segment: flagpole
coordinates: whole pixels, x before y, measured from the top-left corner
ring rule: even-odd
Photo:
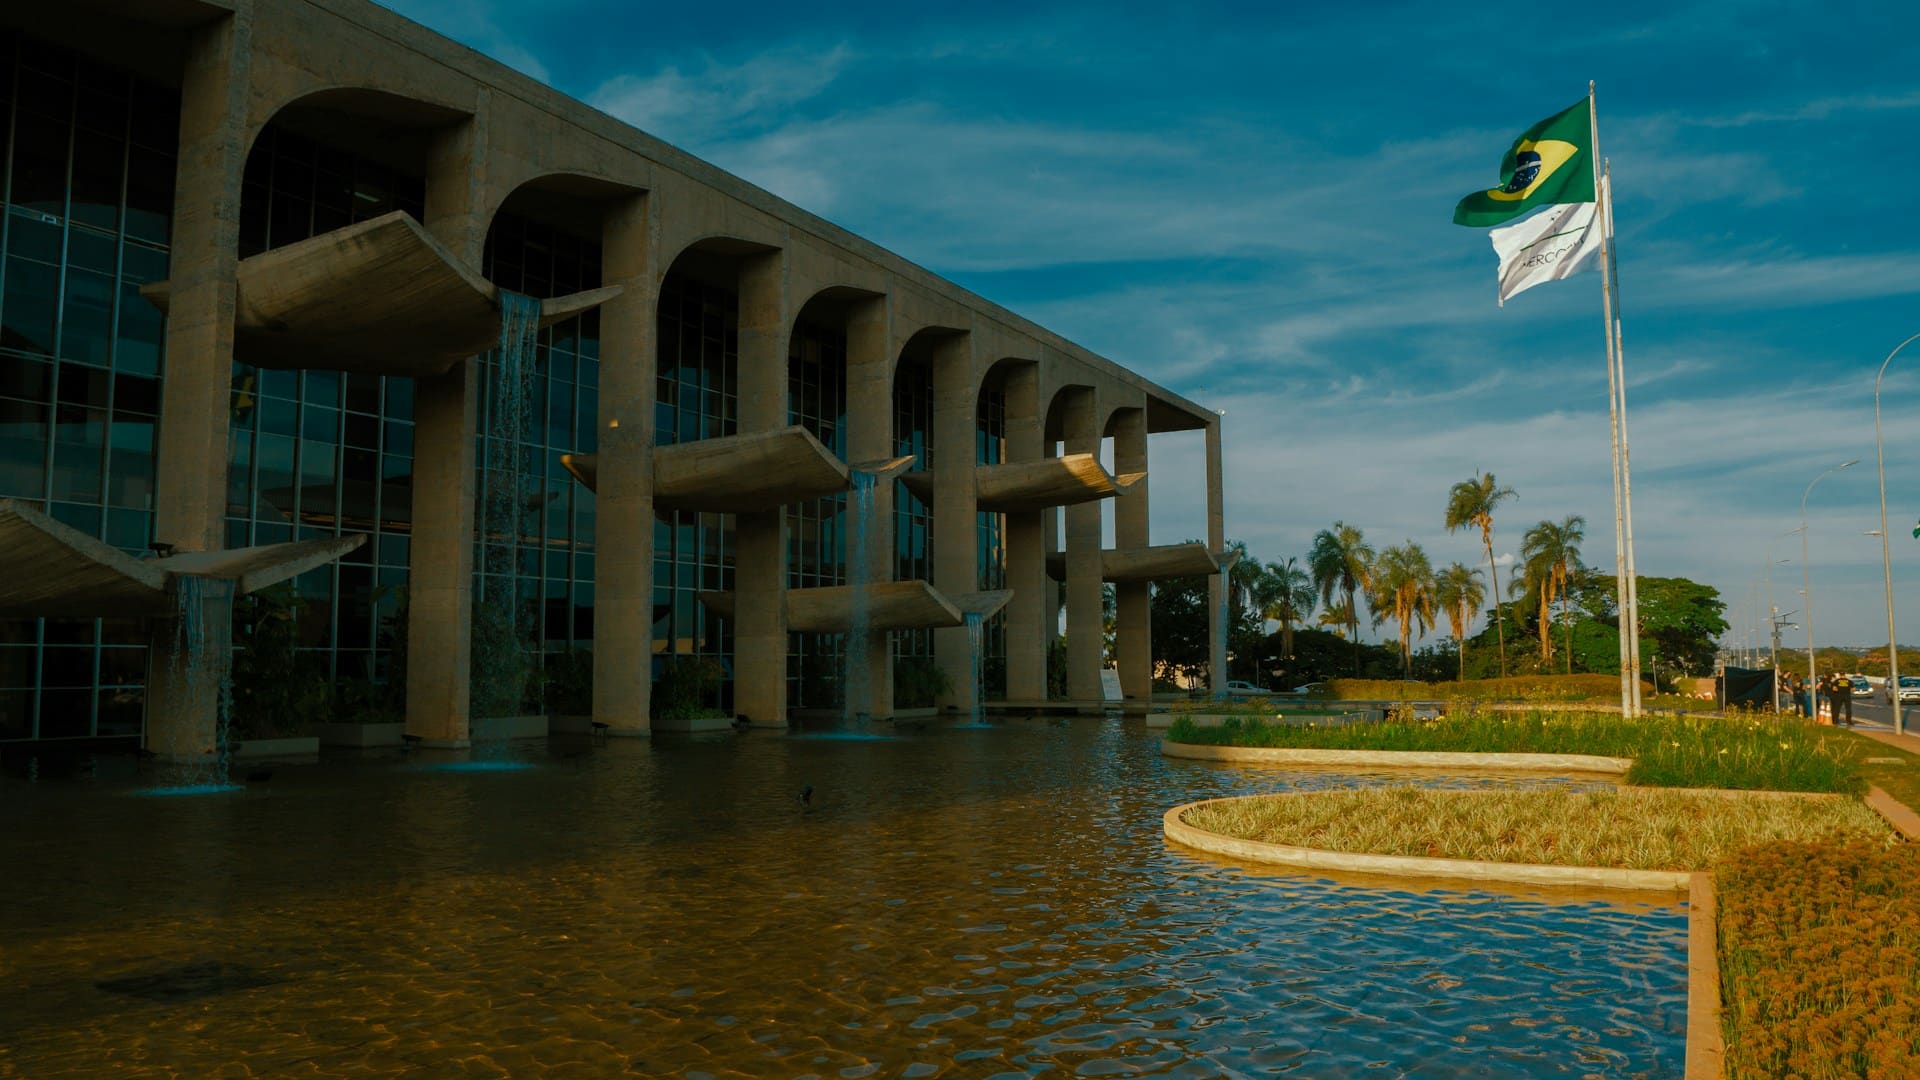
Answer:
[[[1639,677],[1641,669],[1640,618],[1631,497],[1630,442],[1628,428],[1620,292],[1617,264],[1617,248],[1612,242],[1614,228],[1610,176],[1610,161],[1602,160],[1603,174],[1606,181],[1605,204],[1606,226],[1609,243],[1606,255],[1612,262],[1614,293],[1614,317],[1613,327],[1615,363],[1619,376],[1620,461],[1628,594],[1633,616],[1629,637],[1632,674],[1632,692],[1635,715],[1641,711],[1642,688]]]
[[[1614,329],[1611,248],[1611,234],[1601,206],[1601,269],[1608,386],[1609,418],[1616,544],[1616,604],[1618,611],[1621,707],[1623,716],[1633,716],[1634,706],[1629,670],[1630,651],[1628,629],[1631,609],[1628,601],[1622,497],[1621,443]],[[1594,83],[1589,82],[1590,147],[1596,202],[1604,198],[1604,183],[1599,156]]]

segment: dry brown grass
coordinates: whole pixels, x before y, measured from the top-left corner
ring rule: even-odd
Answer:
[[[1897,839],[1880,817],[1855,797],[1791,797],[1699,791],[1623,789],[1588,792],[1553,791],[1483,792],[1394,787],[1266,796],[1215,803],[1188,811],[1183,820],[1196,828],[1255,841],[1343,852],[1558,865],[1682,871],[1702,870],[1743,847],[1768,841],[1827,842],[1864,840],[1891,845]]]

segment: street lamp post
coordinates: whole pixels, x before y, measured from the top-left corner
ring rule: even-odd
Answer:
[[[1893,727],[1896,734],[1905,734],[1900,701],[1893,586],[1891,572],[1890,548],[1886,504],[1884,454],[1881,434],[1880,407],[1881,382],[1887,367],[1895,356],[1905,347],[1920,338],[1919,333],[1901,342],[1887,357],[1876,376],[1874,397],[1876,449],[1878,471],[1885,596],[1889,641],[1889,696],[1892,702]]]
[[[1814,486],[1828,475],[1857,464],[1859,459],[1853,459],[1828,469],[1811,482],[1803,495],[1800,527],[1803,551],[1803,583],[1805,587],[1803,618],[1807,628],[1808,642],[1809,673],[1807,687],[1809,710],[1809,719],[1818,719],[1818,702],[1816,685],[1817,669],[1815,665],[1814,634],[1811,615],[1812,605],[1808,551],[1806,512],[1807,500]]]
[[[1767,591],[1768,629],[1770,652],[1770,669],[1773,675],[1772,698],[1772,708],[1774,713],[1779,713],[1779,656],[1781,616],[1774,601],[1771,572],[1773,566],[1788,563],[1789,559],[1773,560],[1770,541],[1765,571]]]

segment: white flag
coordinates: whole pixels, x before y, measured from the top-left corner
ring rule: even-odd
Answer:
[[[1550,205],[1531,217],[1489,230],[1490,239],[1499,259],[1499,298],[1503,307],[1505,300],[1536,285],[1565,278],[1588,268],[1601,247],[1601,228],[1596,226],[1596,203],[1584,202]]]

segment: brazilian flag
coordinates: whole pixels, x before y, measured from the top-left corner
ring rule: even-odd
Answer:
[[[1514,141],[1501,162],[1501,186],[1467,195],[1456,206],[1453,223],[1472,227],[1497,226],[1545,205],[1596,202],[1592,155],[1591,98],[1582,98],[1577,104],[1530,127]]]

